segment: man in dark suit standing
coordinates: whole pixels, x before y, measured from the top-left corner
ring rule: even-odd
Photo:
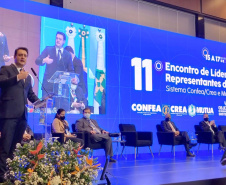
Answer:
[[[19,47],[21,48],[16,49],[14,55],[15,63],[8,66],[3,66],[0,71],[0,86],[1,90],[0,95],[0,120],[1,128],[0,151],[0,182],[4,181],[3,180],[4,174],[6,170],[6,158],[13,158],[13,153],[17,143],[20,143],[27,125],[27,109],[25,105],[27,104],[27,99],[33,103],[38,100],[37,96],[35,94],[32,89],[31,80],[30,74],[23,69],[26,64],[28,55],[28,49],[23,47]]]
[[[190,157],[195,157],[195,155],[190,152],[190,150],[192,147],[197,145],[198,144],[194,144],[190,143],[190,139],[187,132],[180,132],[179,130],[174,123],[174,122],[171,121],[171,116],[168,112],[165,116],[165,120],[161,122],[161,126],[164,131],[167,132],[174,132],[176,139],[181,140],[181,138],[184,142],[185,149],[187,153],[187,156]]]
[[[199,124],[202,130],[205,131],[211,131],[213,134],[215,139],[219,141],[219,147],[220,151],[221,149],[225,149],[226,145],[226,144],[223,132],[222,131],[218,131],[218,129],[216,125],[214,120],[210,121],[209,122],[209,118],[208,114],[204,114],[203,117],[203,122],[202,120]]]
[[[105,145],[105,149],[104,147],[106,157],[109,156],[110,156],[110,162],[116,162],[116,160],[112,158],[113,156],[112,141],[110,135],[109,137],[109,132],[106,131],[99,127],[98,123],[93,119],[90,119],[91,111],[89,108],[85,108],[83,111],[83,118],[80,119],[76,121],[76,130],[79,132],[87,132],[91,134],[91,138],[93,142],[103,142]]]
[[[68,51],[63,48],[66,38],[65,34],[62,32],[57,32],[56,35],[55,46],[47,46],[43,51],[40,56],[36,59],[35,63],[40,66],[46,65],[45,74],[44,73],[43,84],[44,88],[48,91],[46,92],[53,92],[53,83],[49,83],[48,81],[56,71],[63,71],[70,72],[74,72],[74,69],[72,61],[71,55]],[[44,98],[47,94],[45,91],[42,91],[43,95]]]

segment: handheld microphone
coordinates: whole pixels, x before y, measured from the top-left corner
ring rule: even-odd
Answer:
[[[34,69],[32,67],[31,70],[38,80],[38,82],[39,82],[41,86],[48,95],[50,98],[50,95],[44,87],[42,83],[40,81]]]

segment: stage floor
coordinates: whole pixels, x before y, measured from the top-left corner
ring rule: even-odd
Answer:
[[[210,179],[226,177],[226,166],[221,166],[220,162],[223,152],[215,150],[213,156],[210,151],[199,151],[195,158],[186,157],[185,152],[177,152],[175,157],[170,153],[163,153],[159,156],[155,153],[153,159],[151,154],[140,154],[135,161],[134,155],[127,155],[127,159],[122,158],[124,157],[119,157],[117,163],[110,163],[107,171],[109,172],[108,176],[112,184],[113,185],[157,185],[174,183]],[[104,164],[104,157],[98,157],[100,162]],[[106,181],[101,181],[96,184],[105,182]]]

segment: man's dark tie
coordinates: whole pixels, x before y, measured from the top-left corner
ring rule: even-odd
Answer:
[[[61,57],[61,50],[59,48],[58,53],[58,61],[60,61]]]
[[[19,71],[21,72],[23,69],[22,67]],[[24,82],[25,84],[25,79],[23,80]]]
[[[94,124],[91,120],[92,119],[88,119],[88,120],[90,124],[90,125],[95,132],[99,134],[101,134],[101,132]]]

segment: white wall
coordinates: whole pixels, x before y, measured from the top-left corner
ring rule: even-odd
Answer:
[[[206,39],[213,40],[226,43],[226,23],[221,22],[209,19],[205,19],[205,35]]]
[[[50,0],[33,0],[31,1],[39,2],[45,4],[50,4]]]
[[[165,30],[174,32],[188,35],[195,36],[195,15],[186,13],[168,8],[145,2],[136,0],[64,0],[64,8],[65,8],[91,14],[109,18],[127,22],[146,26]],[[49,4],[49,0],[32,0],[34,1]]]
[[[187,13],[161,6],[139,0],[63,0],[64,8],[82,12],[100,16],[118,20],[127,22],[146,26],[165,30],[188,35],[195,36],[195,15]],[[222,42],[226,42],[226,23],[216,21],[209,19],[205,19],[205,33],[206,39],[218,41]],[[47,4],[50,4],[50,0],[32,0],[34,1]]]

